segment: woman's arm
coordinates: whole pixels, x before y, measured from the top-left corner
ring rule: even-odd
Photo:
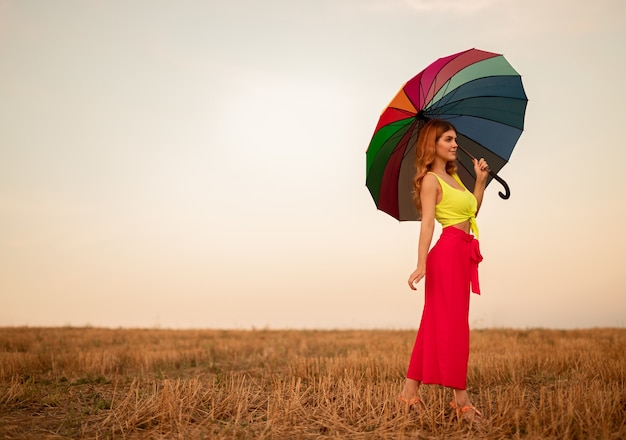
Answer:
[[[420,232],[418,244],[418,254],[417,267],[410,276],[408,282],[411,289],[416,290],[415,285],[425,276],[426,262],[428,253],[432,240],[434,229],[434,220],[435,207],[440,189],[440,186],[435,176],[428,174],[423,179],[420,194],[421,208],[422,206]]]
[[[476,176],[476,180],[474,189],[473,193],[477,201],[477,205],[476,216],[482,204],[488,174],[489,176],[488,166],[485,160],[482,158],[479,160],[473,158],[474,171]]]

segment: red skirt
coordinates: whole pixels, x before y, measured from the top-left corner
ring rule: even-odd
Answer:
[[[470,288],[476,293],[480,293],[478,281],[478,264],[482,259],[477,240],[471,235],[455,227],[446,227],[435,245],[430,251],[427,258],[425,281],[425,302],[420,325],[407,371],[407,378],[427,384],[437,384],[458,389],[466,389],[466,383],[469,355],[469,310]]]

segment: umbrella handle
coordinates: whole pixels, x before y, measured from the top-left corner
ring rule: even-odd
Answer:
[[[501,198],[507,200],[510,196],[510,189],[507,183],[499,176],[495,173],[490,170],[489,169],[489,174],[496,180],[504,187],[505,193],[502,193],[500,190],[498,194]]]
[[[492,171],[488,170],[489,174],[496,180],[504,187],[505,193],[499,192],[499,196],[503,199],[505,200],[509,198],[510,196],[510,189],[508,185],[502,178]],[[470,159],[475,160],[474,156],[473,156],[464,148],[460,145],[458,145],[458,148],[466,154]]]

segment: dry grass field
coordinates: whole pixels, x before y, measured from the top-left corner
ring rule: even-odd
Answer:
[[[626,439],[626,329],[597,329],[564,331],[540,330],[473,330],[468,382],[470,395],[489,421],[483,429],[457,421],[448,409],[449,393],[437,385],[422,387],[427,408],[419,412],[407,408],[397,400],[414,337],[414,331],[249,331],[67,328],[0,328],[0,439],[62,439],[67,438],[116,439],[401,439],[465,438],[492,439]]]

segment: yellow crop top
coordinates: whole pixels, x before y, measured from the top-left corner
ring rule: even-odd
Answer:
[[[464,185],[456,173],[451,176],[459,183],[462,190],[460,190],[451,186],[435,173],[429,172],[436,176],[440,183],[442,190],[442,199],[435,207],[435,219],[444,227],[460,223],[469,220],[471,230],[474,234],[478,239],[478,229],[475,217],[477,209],[477,201],[474,195]]]

